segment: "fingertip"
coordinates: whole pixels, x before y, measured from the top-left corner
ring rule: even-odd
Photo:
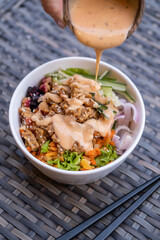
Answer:
[[[57,25],[62,28],[65,28],[66,26],[67,25],[63,24],[64,23],[60,21],[56,21]]]

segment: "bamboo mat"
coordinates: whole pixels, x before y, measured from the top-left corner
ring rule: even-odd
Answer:
[[[160,58],[160,0],[146,1],[146,8],[143,20],[138,30],[120,47],[103,52],[102,60],[117,67],[129,76],[138,87],[143,97],[146,110],[146,124],[143,136],[135,150],[120,167],[103,179],[91,184],[79,186],[69,186],[59,184],[48,178],[34,168],[17,147],[9,129],[8,118],[8,107],[13,91],[23,77],[33,69],[43,63],[50,60],[68,56],[78,56],[95,57],[94,51],[79,43],[68,29],[64,30],[57,27],[49,16],[44,13],[38,0],[5,0],[0,0],[0,82],[1,86],[0,91],[0,240],[6,239],[15,240],[19,239],[26,240],[51,240],[56,238],[128,192],[160,173]],[[149,240],[160,240],[160,188],[155,193],[151,196],[122,224],[112,233],[108,240]],[[135,200],[131,200],[79,235],[74,239],[88,240],[93,239],[98,234],[126,208]]]

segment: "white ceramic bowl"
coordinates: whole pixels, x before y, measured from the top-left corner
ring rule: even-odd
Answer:
[[[128,156],[133,150],[136,146],[141,137],[144,128],[145,120],[145,113],[144,104],[141,96],[138,90],[131,80],[123,73],[119,70],[111,65],[103,62],[100,63],[100,74],[104,72],[107,68],[112,71],[112,76],[118,79],[118,81],[123,82],[127,84],[127,88],[131,95],[136,101],[136,105],[138,110],[139,116],[139,120],[136,126],[132,143],[128,149],[118,159],[111,163],[103,167],[93,170],[76,172],[72,171],[63,170],[55,168],[44,163],[37,159],[29,153],[24,145],[20,135],[19,130],[20,123],[18,110],[21,105],[21,101],[26,94],[27,88],[31,86],[39,85],[41,79],[43,78],[44,74],[58,70],[60,68],[64,68],[75,67],[87,69],[94,73],[96,65],[95,59],[79,57],[71,57],[67,58],[63,58],[51,61],[44,64],[40,66],[28,74],[20,83],[17,87],[13,95],[10,103],[9,114],[9,121],[11,130],[14,138],[17,144],[24,154],[33,165],[37,168],[43,173],[49,177],[61,183],[77,185],[90,183],[104,177],[115,169],[121,164],[123,163]]]

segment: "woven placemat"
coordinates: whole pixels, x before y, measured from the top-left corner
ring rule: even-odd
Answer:
[[[101,180],[91,184],[80,186],[68,186],[59,184],[45,176],[32,166],[17,147],[9,129],[8,118],[8,110],[10,99],[15,88],[24,76],[36,67],[47,61],[61,57],[72,56],[84,56],[95,57],[94,51],[79,43],[68,29],[64,30],[57,27],[49,16],[43,12],[39,0],[5,0],[0,0],[0,84],[0,167],[0,240],[5,239],[15,240],[19,239],[26,240],[51,240],[56,238],[128,192],[160,173],[160,78],[160,29],[160,0],[146,1],[146,8],[143,20],[138,30],[120,47],[103,52],[102,60],[117,67],[129,76],[138,87],[143,97],[146,109],[146,124],[143,136],[135,150],[119,168]],[[145,240],[149,239],[154,240],[160,239],[160,188],[151,196],[122,224],[112,233],[108,240],[134,239]],[[98,234],[126,208],[134,201],[131,200],[79,235],[75,239],[87,240],[92,239]]]

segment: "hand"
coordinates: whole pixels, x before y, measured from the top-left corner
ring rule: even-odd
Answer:
[[[64,28],[65,26],[65,24],[63,20],[63,0],[41,0],[44,10],[53,18],[59,27]]]

